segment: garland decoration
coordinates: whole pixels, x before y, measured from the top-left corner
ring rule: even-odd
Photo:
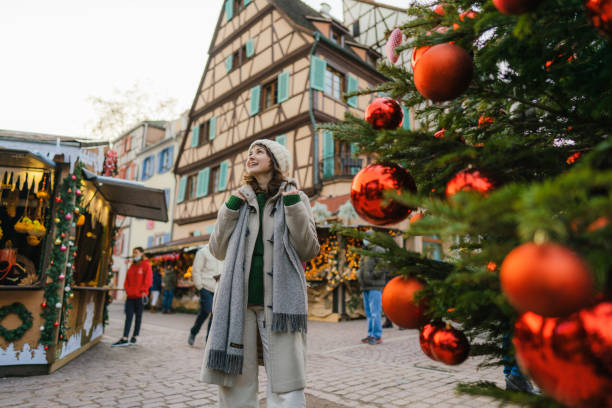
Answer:
[[[7,329],[0,324],[0,337],[3,337],[6,341],[11,342],[20,339],[25,333],[28,330],[33,326],[33,316],[22,303],[15,302],[10,305],[0,307],[0,323],[8,314],[15,314],[18,316],[22,323],[19,327],[11,330]]]

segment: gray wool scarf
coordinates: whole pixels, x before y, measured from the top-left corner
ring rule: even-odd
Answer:
[[[210,347],[207,368],[218,370],[228,374],[236,375],[242,373],[243,357],[243,336],[244,314],[246,305],[245,270],[246,247],[248,226],[249,205],[243,204],[240,209],[237,223],[230,237],[225,259],[224,271],[218,289],[217,297],[209,339]],[[290,242],[289,233],[285,218],[283,199],[279,196],[273,208],[274,222],[273,248],[272,293],[272,319],[271,330],[277,332],[307,332],[307,304],[305,275],[299,258]]]

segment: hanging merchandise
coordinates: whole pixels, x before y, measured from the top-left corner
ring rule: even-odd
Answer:
[[[365,120],[375,129],[384,129],[393,130],[402,125],[404,118],[402,106],[394,99],[387,97],[377,97],[370,103],[365,112]]]
[[[494,187],[494,186],[491,180],[483,175],[477,169],[470,169],[466,170],[459,171],[447,184],[446,189],[446,195],[451,196],[460,191],[475,191],[482,194],[485,194]]]
[[[403,35],[399,28],[395,28],[390,34],[388,39],[385,45],[385,52],[387,57],[391,63],[395,64],[399,58],[399,54],[394,49],[401,44]]]
[[[382,293],[382,307],[386,316],[394,323],[403,328],[416,329],[424,323],[424,304],[423,299],[416,303],[415,298],[417,292],[423,289],[423,285],[414,278],[405,278],[401,276],[397,276],[388,282],[385,286]]]

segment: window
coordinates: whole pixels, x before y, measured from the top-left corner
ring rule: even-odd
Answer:
[[[430,236],[424,236],[422,244],[423,249],[422,251],[428,258],[436,260],[441,262],[442,256],[442,242],[439,236],[435,235]]]
[[[262,87],[262,106],[263,110],[264,110],[278,103],[277,86],[278,82],[277,79],[275,79]]]
[[[209,141],[209,128],[210,124],[208,120],[199,125],[199,129],[198,134],[199,134],[198,147],[200,147],[208,143]]]
[[[253,39],[249,39],[248,41],[231,55],[231,66],[226,65],[227,71],[230,72],[238,68],[244,64],[253,56],[254,52],[254,43]]]
[[[344,45],[344,38],[342,34],[339,30],[332,28],[330,30],[330,40],[337,44],[338,46],[343,47]]]
[[[340,99],[342,94],[346,92],[345,79],[345,75],[338,71],[328,66],[325,75],[325,88],[324,92],[329,95],[337,99]]]
[[[233,0],[234,4],[234,11],[237,15],[243,8],[243,0]]]
[[[195,199],[196,197],[197,179],[197,175],[196,174],[188,176],[187,180],[186,189],[185,199],[188,200]]]
[[[154,161],[154,156],[149,156],[147,157],[146,157],[143,163],[141,180],[146,180],[153,176],[154,172],[154,167],[153,169]]]
[[[209,185],[213,185],[214,192],[219,192],[218,188],[220,172],[220,166],[218,166],[210,168],[210,180]]]
[[[173,146],[163,149],[158,155],[158,173],[163,173],[167,171],[172,167],[173,161]]]
[[[358,37],[360,33],[360,31],[359,20],[358,20],[354,22],[352,26],[352,33],[353,37]]]

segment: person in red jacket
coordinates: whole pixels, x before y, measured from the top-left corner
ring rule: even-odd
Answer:
[[[142,247],[135,247],[133,250],[133,261],[127,272],[124,283],[124,287],[127,297],[125,304],[125,310],[126,318],[124,328],[123,337],[111,346],[127,346],[135,344],[139,334],[144,307],[145,299],[152,284],[152,269],[147,259],[144,258],[144,251]],[[128,338],[134,313],[136,315],[134,331],[131,339],[128,342]]]

